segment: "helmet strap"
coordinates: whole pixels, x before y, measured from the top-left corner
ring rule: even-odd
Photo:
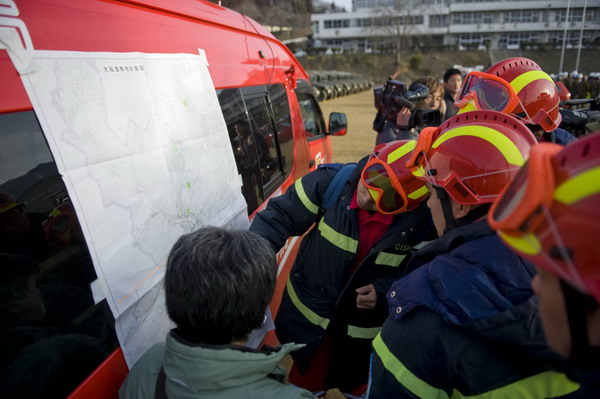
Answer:
[[[437,197],[440,202],[446,224],[444,231],[444,235],[445,234],[456,227],[457,227],[455,219],[453,215],[450,198],[447,193],[443,188],[438,186],[434,186],[436,191]]]
[[[468,214],[463,217],[456,219],[452,213],[451,200],[446,191],[442,188],[438,186],[435,186],[437,196],[441,204],[443,213],[446,223],[444,234],[448,233],[452,229],[472,223],[485,216],[488,212],[491,206],[490,203],[483,204],[471,210]]]
[[[591,347],[589,343],[588,334],[588,311],[599,305],[593,297],[588,296],[561,279],[561,286],[564,298],[569,325],[571,340],[571,351],[569,361],[575,369],[582,370],[589,370],[597,368],[597,363],[600,356],[600,347]]]

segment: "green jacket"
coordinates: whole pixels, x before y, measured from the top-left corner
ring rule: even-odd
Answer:
[[[166,393],[170,399],[207,398],[214,399],[223,398],[229,399],[296,398],[313,398],[310,392],[281,383],[286,372],[276,364],[288,353],[301,347],[303,345],[287,344],[276,348],[269,352],[234,346],[194,346],[184,343],[171,332],[167,335],[166,342],[156,344],[145,353],[133,367],[119,392],[120,399],[143,398],[154,398],[157,378],[162,365],[166,376]]]

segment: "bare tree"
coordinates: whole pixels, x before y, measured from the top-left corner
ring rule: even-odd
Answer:
[[[430,6],[431,1],[415,0],[383,0],[380,4],[373,12],[373,16],[370,21],[364,21],[365,29],[375,38],[380,42],[380,46],[383,51],[389,50],[393,51],[396,56],[396,61],[399,65],[401,58],[400,52],[408,47],[414,40],[414,38],[419,31],[419,25],[423,25],[425,12]]]

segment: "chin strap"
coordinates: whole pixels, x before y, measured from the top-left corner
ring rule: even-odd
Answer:
[[[584,294],[561,279],[561,286],[564,298],[569,325],[571,340],[571,351],[569,361],[575,369],[584,370],[596,369],[600,358],[600,347],[593,347],[589,345],[588,328],[588,311],[598,306],[594,298]]]
[[[444,232],[444,234],[455,228],[472,223],[486,215],[492,204],[482,204],[471,210],[468,214],[461,218],[455,219],[452,212],[450,197],[444,189],[435,185],[437,196],[441,204],[443,213],[445,219],[446,225]]]
[[[455,218],[454,217],[452,211],[450,199],[446,191],[442,188],[438,186],[434,186],[436,191],[437,197],[440,202],[442,209],[446,225],[444,230],[444,234],[453,229],[457,227]]]

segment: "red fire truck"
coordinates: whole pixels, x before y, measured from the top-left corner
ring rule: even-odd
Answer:
[[[271,197],[281,194],[297,179],[324,162],[333,162],[329,135],[344,135],[347,128],[346,115],[332,112],[326,125],[306,72],[286,47],[256,22],[236,12],[204,0],[0,0],[0,224],[2,339],[0,397],[35,397],[106,398],[115,397],[128,369],[115,332],[114,319],[106,301],[94,301],[89,284],[98,279],[88,244],[79,227],[81,217],[71,205],[70,194],[57,168],[56,157],[21,77],[28,72],[18,64],[34,50],[89,53],[196,54],[202,49],[228,132],[250,218]],[[301,240],[292,238],[279,254],[280,268],[279,282],[271,309],[275,315],[290,266]],[[240,143],[241,129],[261,140],[262,147],[250,151]],[[80,90],[77,83],[64,90]],[[266,337],[271,344],[275,338],[272,334]]]

